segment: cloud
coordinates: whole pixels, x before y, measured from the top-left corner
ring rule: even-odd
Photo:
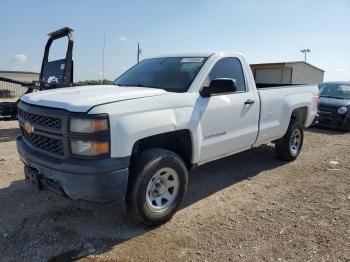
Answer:
[[[334,70],[337,72],[343,72],[350,71],[349,69],[343,68],[339,68]]]
[[[25,63],[27,60],[27,55],[25,54],[16,54],[11,60],[11,62],[21,64]]]
[[[120,38],[119,36],[119,41],[124,42],[134,42],[134,41],[126,37],[122,36]]]

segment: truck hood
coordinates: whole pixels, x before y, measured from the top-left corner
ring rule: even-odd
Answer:
[[[348,106],[350,105],[350,99],[342,99],[332,98],[324,97],[320,97],[320,106],[323,107],[332,107],[337,108],[341,107]]]
[[[86,112],[93,107],[97,105],[127,100],[161,95],[166,93],[166,91],[159,89],[139,87],[127,87],[112,85],[96,85],[94,86],[84,86],[64,88],[44,91],[36,92],[22,96],[21,101],[31,104],[36,105],[55,108],[65,109],[72,112]]]

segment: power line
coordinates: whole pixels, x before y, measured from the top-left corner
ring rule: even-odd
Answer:
[[[140,55],[142,54],[142,50],[140,46],[140,44],[138,41],[137,50],[137,63],[139,63],[140,59]]]

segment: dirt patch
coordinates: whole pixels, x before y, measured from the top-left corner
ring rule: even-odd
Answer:
[[[2,261],[44,261],[55,258],[62,261],[67,253],[79,251],[83,247],[93,247],[94,254],[82,259],[82,261],[234,261],[350,261],[350,135],[329,130],[312,128],[305,132],[305,144],[301,155],[295,162],[287,163],[276,159],[272,145],[263,146],[256,149],[210,163],[196,169],[190,174],[189,193],[181,209],[170,222],[158,228],[146,229],[138,227],[129,222],[123,202],[102,205],[80,201],[73,201],[49,192],[37,192],[23,181],[23,167],[17,155],[14,141],[18,130],[17,122],[0,122],[0,252]],[[338,162],[336,167],[329,164],[330,160]]]

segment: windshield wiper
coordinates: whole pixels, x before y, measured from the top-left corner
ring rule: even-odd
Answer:
[[[132,85],[120,84],[113,84],[113,85],[125,87],[133,87],[136,85]]]

